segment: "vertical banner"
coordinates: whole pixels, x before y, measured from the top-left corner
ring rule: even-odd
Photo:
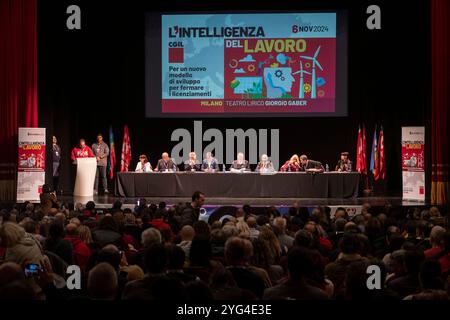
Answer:
[[[17,192],[17,202],[32,201],[40,201],[39,195],[42,191],[42,187],[45,182],[45,163],[46,133],[45,128],[19,128],[18,137],[18,169]]]
[[[402,127],[402,166],[403,188],[403,200],[412,200],[425,201],[425,166],[424,162],[425,156],[424,150],[425,142],[425,127]]]

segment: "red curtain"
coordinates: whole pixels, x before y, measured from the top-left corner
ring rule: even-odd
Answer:
[[[432,168],[431,201],[434,204],[447,204],[449,200],[449,142],[450,132],[449,128],[450,120],[450,101],[449,97],[450,91],[450,83],[449,79],[450,71],[450,31],[450,1],[446,0],[431,0],[431,20],[432,48],[431,52],[432,58],[432,124],[431,132],[432,136]]]
[[[0,0],[0,144],[1,148],[0,165],[0,200],[11,200],[15,198],[15,189],[17,154],[17,137],[18,127],[38,127],[37,92],[37,0]]]

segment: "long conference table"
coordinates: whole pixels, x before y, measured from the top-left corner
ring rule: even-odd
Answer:
[[[360,175],[356,172],[347,173],[331,172],[322,173],[296,172],[281,172],[274,174],[262,174],[253,172],[243,173],[219,172],[215,173],[195,172],[140,173],[130,172],[117,173],[115,189],[115,195],[119,197],[190,197],[197,190],[202,191],[208,197],[241,198],[355,198],[358,194]]]

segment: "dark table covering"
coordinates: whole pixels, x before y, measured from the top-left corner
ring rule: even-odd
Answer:
[[[122,197],[190,197],[197,190],[204,192],[207,197],[251,198],[352,198],[357,197],[358,193],[360,175],[356,172],[348,173],[331,172],[327,173],[295,173],[291,172],[271,174],[222,172],[216,173],[192,172],[162,173],[144,173],[126,172],[117,174],[115,190],[115,195]]]

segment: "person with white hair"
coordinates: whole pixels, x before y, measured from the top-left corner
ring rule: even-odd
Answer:
[[[187,171],[200,171],[201,169],[201,165],[197,159],[197,157],[195,152],[190,152],[189,155],[189,159],[185,161],[184,166],[184,170]]]
[[[173,171],[177,171],[177,166],[169,156],[170,155],[166,152],[163,152],[160,160],[158,160],[158,162],[156,166],[154,171],[161,172]]]
[[[185,253],[186,260],[188,260],[189,255],[192,242],[193,239],[195,235],[195,231],[193,227],[189,225],[184,225],[186,226],[183,226],[180,232],[181,243],[177,244],[177,245],[182,248]]]
[[[267,154],[262,154],[260,158],[260,162],[257,165],[255,172],[266,173],[270,173],[275,171],[273,164],[270,160]]]
[[[141,244],[142,244],[144,248],[149,248],[151,245],[156,244],[160,244],[162,243],[162,239],[160,231],[155,228],[147,228],[142,232],[141,237]]]
[[[430,242],[432,246],[430,249],[424,251],[424,254],[427,259],[432,258],[438,255],[443,251],[444,247],[444,237],[446,230],[441,226],[435,226],[431,229],[430,236]]]
[[[145,271],[145,264],[144,260],[145,252],[150,248],[155,245],[162,244],[162,238],[161,234],[159,230],[151,227],[144,230],[141,235],[141,242],[142,246],[139,251],[131,255],[128,259],[128,265],[137,265]]]
[[[242,172],[251,171],[249,162],[246,160],[245,159],[244,154],[241,152],[240,151],[237,155],[237,159],[233,161],[232,166],[231,164],[230,171],[233,172]]]
[[[294,242],[294,238],[286,234],[286,227],[287,223],[285,218],[281,217],[277,217],[273,220],[273,224],[275,233],[278,237],[279,242],[281,247],[283,248],[287,248],[288,250],[292,247]]]
[[[38,241],[29,233],[25,232],[24,228],[15,223],[9,222],[1,224],[0,231],[0,244],[2,247],[6,247],[5,261],[10,261],[22,265],[28,261],[40,261],[43,257],[42,247]]]
[[[215,172],[219,170],[219,165],[218,161],[211,152],[207,152],[206,154],[206,158],[203,161],[202,166],[202,170],[206,172]]]

